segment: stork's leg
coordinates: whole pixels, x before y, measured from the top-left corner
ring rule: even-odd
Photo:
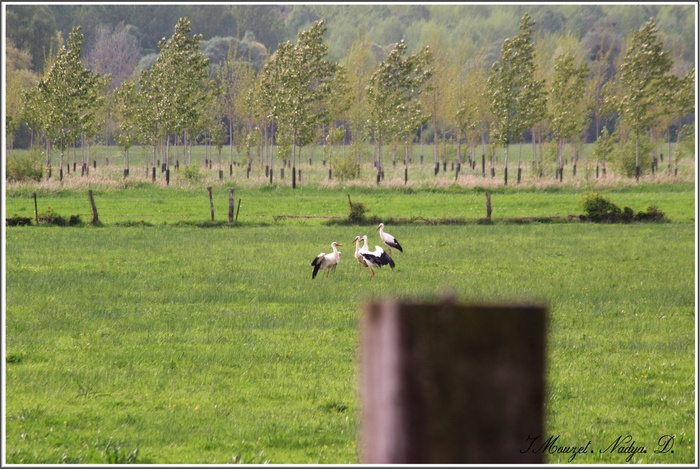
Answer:
[[[370,282],[375,274],[374,270],[372,267],[371,269]]]
[[[392,250],[390,246],[388,246],[388,250],[389,251],[388,253],[390,257],[392,254]]]

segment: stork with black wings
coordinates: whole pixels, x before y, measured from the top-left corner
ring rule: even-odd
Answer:
[[[310,263],[314,268],[312,274],[312,278],[314,280],[320,270],[325,270],[325,277],[327,278],[331,270],[334,271],[340,259],[341,252],[337,251],[337,247],[343,245],[333,241],[331,244],[333,252],[327,254],[323,252],[317,255],[315,259]]]
[[[362,238],[364,241],[364,246],[359,251],[365,260],[371,271],[370,280],[374,277],[375,273],[374,269],[383,267],[389,265],[392,270],[395,266],[395,263],[389,254],[388,254],[379,246],[375,246],[375,251],[370,251],[366,248],[367,244],[367,237],[365,234]]]
[[[384,231],[384,224],[381,222],[375,230],[379,230],[380,237],[385,244],[389,247],[389,255],[393,254],[392,253],[392,248],[399,250],[401,252],[403,252],[403,249],[396,238],[392,235]]]

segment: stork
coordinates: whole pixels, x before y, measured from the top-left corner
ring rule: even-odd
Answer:
[[[310,263],[314,267],[312,275],[313,280],[321,269],[325,270],[325,277],[327,278],[331,270],[335,271],[335,269],[340,259],[341,252],[336,248],[343,245],[333,241],[331,244],[333,252],[327,254],[322,252]]]
[[[380,237],[385,244],[389,247],[389,255],[393,254],[392,253],[392,247],[403,253],[403,250],[397,239],[389,233],[384,232],[384,224],[381,222],[375,230],[379,230]]]
[[[395,267],[395,263],[391,257],[379,246],[375,246],[375,251],[370,251],[366,248],[367,244],[367,236],[363,235],[364,245],[360,250],[360,253],[364,258],[371,271],[370,282],[375,274],[374,268],[381,268],[386,265],[389,265],[392,269]]]
[[[359,236],[356,236],[353,241],[355,242],[356,248],[354,256],[360,265],[360,269],[368,266],[367,262],[361,252],[361,249],[359,243],[363,238]],[[367,244],[366,240],[362,249],[367,249]]]

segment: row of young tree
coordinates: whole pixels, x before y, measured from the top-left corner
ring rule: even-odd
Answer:
[[[299,34],[296,43],[284,41],[259,72],[232,47],[222,63],[211,65],[200,49],[201,35],[192,34],[189,18],[180,18],[171,37],[160,41],[155,65],[130,77],[111,93],[106,90],[110,77],[85,69],[81,60],[83,34],[75,27],[37,85],[23,93],[23,119],[46,142],[47,176],[51,177],[52,149],[59,150],[59,176],[62,180],[66,149],[77,142],[83,149],[83,168],[88,164],[90,145],[96,141],[109,116],[119,124],[115,139],[124,152],[124,178],[129,175],[129,150],[134,144],[152,146],[151,177],[155,180],[158,162],[169,184],[173,146],[180,147],[184,164],[191,163],[191,145],[204,141],[218,150],[219,177],[223,177],[221,152],[229,144],[229,170],[232,174],[235,147],[239,165],[244,157],[249,172],[255,153],[264,164],[271,183],[274,159],[291,160],[292,186],[296,187],[297,163],[304,147],[320,142],[324,147],[324,165],[338,145],[350,143],[349,159],[358,177],[363,146],[372,143],[378,184],[384,177],[382,150],[390,147],[395,165],[399,143],[405,150],[403,157],[406,179],[412,144],[422,142],[426,128],[431,130],[436,175],[440,165],[440,140],[455,140],[457,172],[462,163],[475,164],[478,145],[503,148],[504,184],[508,184],[509,147],[529,140],[533,146],[533,166],[543,168],[543,142],[556,143],[557,178],[562,179],[565,149],[568,144],[573,153],[574,170],[586,128],[595,122],[596,156],[604,166],[614,144],[623,145],[634,142],[634,176],[641,177],[640,150],[646,140],[654,141],[665,135],[670,142],[674,127],[677,152],[682,118],[694,113],[695,85],[694,68],[682,77],[671,74],[673,60],[663,48],[653,18],[632,34],[616,73],[610,77],[609,48],[602,47],[590,65],[565,47],[557,54],[551,78],[545,79],[536,59],[535,23],[527,13],[520,21],[518,34],[503,41],[500,60],[487,69],[477,53],[465,50],[460,61],[447,60],[447,53],[439,47],[426,47],[408,56],[405,42],[396,43],[382,62],[374,62],[368,41],[355,43],[343,63],[329,62],[323,36],[327,29],[322,20]],[[519,183],[521,172],[520,152],[517,165]],[[467,145],[466,159],[461,147]]]

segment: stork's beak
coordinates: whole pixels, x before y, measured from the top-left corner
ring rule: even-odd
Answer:
[[[343,245],[339,243],[336,243],[336,246],[342,247]]]
[[[375,230],[375,231],[379,230],[379,225]]]

